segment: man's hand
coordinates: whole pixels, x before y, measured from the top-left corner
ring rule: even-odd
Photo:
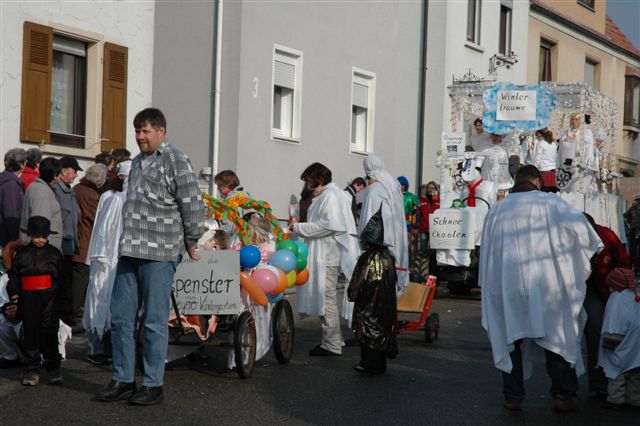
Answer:
[[[12,321],[16,316],[18,310],[18,306],[15,304],[8,304],[4,307],[3,312],[4,314],[7,319],[7,320]]]
[[[197,253],[196,248],[197,250],[197,245],[193,245],[188,247],[187,246],[186,250],[189,256],[192,260],[200,260],[201,258]]]

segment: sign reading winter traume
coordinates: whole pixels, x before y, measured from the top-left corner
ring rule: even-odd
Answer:
[[[179,312],[184,315],[237,314],[243,310],[240,295],[239,268],[239,252],[234,250],[207,250],[198,252],[202,260],[192,260],[187,255],[177,267],[173,282],[173,289]]]
[[[537,92],[534,90],[500,90],[497,92],[496,105],[496,120],[501,121],[518,120],[531,121],[536,120],[536,110]]]
[[[434,249],[473,249],[476,241],[476,223],[474,215],[467,209],[457,209],[443,208],[429,215],[430,247]]]

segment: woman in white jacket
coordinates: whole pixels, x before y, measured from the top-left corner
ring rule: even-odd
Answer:
[[[534,156],[534,165],[539,169],[541,176],[541,190],[545,192],[558,192],[556,181],[556,171],[558,155],[558,145],[553,139],[553,134],[548,128],[544,128],[537,131],[535,135],[537,141]]]

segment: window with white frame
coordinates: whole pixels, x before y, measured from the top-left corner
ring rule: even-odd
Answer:
[[[499,45],[499,53],[506,55],[509,55],[512,49],[511,47],[512,21],[512,8],[507,1],[501,5],[500,12],[500,22]]]
[[[593,88],[597,90],[599,87],[597,76],[598,72],[598,66],[599,66],[598,62],[590,59],[586,58],[585,62],[584,73],[584,82]]]
[[[467,23],[467,36],[466,34],[467,41],[471,42],[477,45],[480,45],[480,40],[481,4],[481,0],[468,0]]]
[[[351,152],[366,153],[373,151],[373,130],[375,95],[375,74],[360,70],[354,69],[352,72],[352,92],[351,125]]]
[[[302,52],[297,51],[279,46],[274,46],[273,74],[272,133],[273,138],[299,142],[300,138],[302,80]]]

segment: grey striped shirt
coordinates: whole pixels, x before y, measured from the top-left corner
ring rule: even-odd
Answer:
[[[205,208],[195,174],[189,158],[179,149],[165,139],[161,146],[148,157],[141,153],[133,159],[128,184],[127,198],[123,208],[123,232],[120,240],[119,255],[143,259],[163,261],[176,260],[179,254],[185,252],[185,246],[195,245],[204,231]]]

